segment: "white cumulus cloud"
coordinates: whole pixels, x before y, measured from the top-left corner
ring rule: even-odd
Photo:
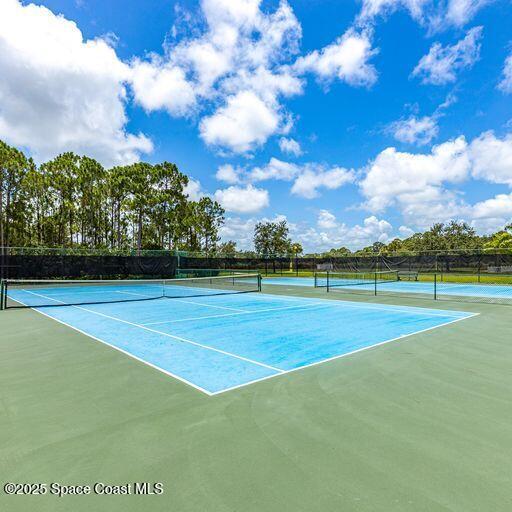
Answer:
[[[444,24],[451,24],[457,27],[463,26],[470,21],[481,8],[488,4],[492,3],[493,0],[449,0],[446,11],[446,18]],[[442,26],[443,24],[442,20],[438,21]]]
[[[246,152],[265,142],[278,128],[280,124],[280,116],[274,105],[267,104],[252,91],[243,91],[228,99],[227,104],[216,111],[212,116],[204,118],[200,124],[200,134],[204,141],[210,145],[225,147],[237,153]]]
[[[319,189],[323,188],[331,190],[337,189],[345,184],[353,182],[355,177],[353,171],[340,167],[326,168],[315,166],[308,166],[296,179],[291,190],[292,194],[300,196],[304,198],[311,199],[319,196]]]
[[[216,177],[219,181],[223,181],[230,184],[236,184],[240,182],[240,175],[242,170],[230,164],[225,164],[218,167],[218,169],[216,173]]]
[[[425,145],[432,141],[437,135],[439,130],[436,116],[427,116],[419,117],[411,116],[411,117],[394,122],[389,125],[387,131],[389,131],[398,141],[413,144]]]
[[[477,203],[472,207],[472,215],[473,219],[498,219],[497,223],[497,227],[502,226],[507,222],[507,219],[512,219],[512,194],[499,194],[494,197]]]
[[[355,182],[355,171],[337,166],[329,166],[315,162],[310,162],[302,164],[291,163],[272,157],[266,165],[246,170],[237,169],[237,175],[240,180],[248,183],[252,183],[270,180],[287,181],[294,181],[290,193],[307,199],[311,199],[320,196],[319,189],[327,189],[332,190],[337,189],[348,183]]]
[[[290,231],[294,233],[297,228],[295,224],[289,222],[286,216],[278,214],[273,217],[269,218],[266,217],[260,218],[254,216],[248,217],[228,216],[225,221],[224,225],[220,228],[219,233],[223,241],[232,240],[236,241],[238,249],[254,250],[253,240],[255,227],[258,222],[279,222],[284,220],[287,221]]]
[[[132,65],[131,81],[136,100],[145,110],[150,111],[165,109],[173,116],[184,116],[190,113],[196,101],[196,95],[194,89],[186,79],[184,71],[180,68],[166,65],[161,66],[156,58],[154,62],[145,62],[135,58]]]
[[[478,202],[471,207],[467,217],[470,221],[471,225],[480,232],[491,234],[501,229],[512,221],[512,194],[498,194],[493,197]]]
[[[497,138],[493,132],[489,131],[482,134],[471,142],[469,152],[472,163],[472,173],[473,177],[493,183],[504,184],[512,186],[512,134],[505,135],[502,139]]]
[[[479,26],[473,28],[468,31],[465,37],[453,45],[444,47],[438,42],[434,43],[430,49],[428,54],[423,56],[413,71],[412,75],[421,78],[423,84],[441,85],[455,81],[457,76],[457,72],[463,69],[471,68],[479,58],[480,54],[481,43],[483,27]]]
[[[290,154],[297,157],[302,155],[302,150],[300,145],[295,139],[289,138],[281,137],[279,141],[279,146],[281,151],[286,154]]]
[[[199,181],[189,177],[189,181],[184,189],[184,193],[190,200],[194,201],[198,201],[202,197],[206,195],[203,191],[201,185]]]
[[[322,81],[329,82],[336,78],[354,86],[371,86],[377,81],[377,73],[375,67],[368,62],[377,52],[372,46],[369,31],[358,32],[351,28],[334,42],[320,50],[315,50],[304,57],[300,57],[295,64],[295,68],[300,72],[312,72]]]
[[[245,187],[231,186],[225,189],[217,190],[214,195],[215,199],[229,212],[244,213],[256,213],[269,205],[269,195],[267,190],[249,185]]]
[[[129,133],[126,129],[125,103],[127,98],[125,83],[130,80],[131,69],[118,58],[109,38],[85,39],[76,24],[55,14],[45,7],[32,4],[24,5],[17,0],[1,0],[0,5],[0,138],[11,144],[28,148],[37,160],[45,160],[65,151],[72,151],[94,157],[106,165],[130,163],[139,160],[141,153],[152,152],[152,142],[145,135]]]
[[[466,179],[470,168],[470,161],[467,152],[467,144],[463,136],[457,139],[435,146],[430,154],[420,154],[399,152],[394,148],[388,148],[381,152],[370,165],[364,178],[360,183],[362,193],[368,199],[367,206],[374,211],[381,211],[391,205],[398,203],[406,203],[433,200],[437,199],[438,187],[444,182],[458,183]]]
[[[187,35],[176,42],[166,42],[164,55],[151,54],[146,60],[135,59],[132,64],[134,97],[148,111],[165,109],[172,116],[195,116],[200,119],[199,126],[200,136],[208,146],[236,153],[246,153],[264,144],[271,135],[286,133],[289,117],[281,103],[281,98],[302,93],[302,80],[287,65],[297,52],[301,34],[301,26],[288,3],[283,0],[274,12],[263,12],[260,0],[203,0],[200,4],[201,22],[187,31]],[[191,23],[191,17],[180,16]]]
[[[316,226],[308,223],[292,223],[283,215],[277,215],[272,218],[258,218],[254,216],[249,218],[233,217],[228,216],[224,225],[220,230],[220,234],[223,240],[236,240],[238,248],[247,249],[253,249],[253,238],[255,225],[259,222],[278,221],[287,220],[292,240],[300,242],[304,248],[306,252],[327,250],[336,247],[346,246],[353,250],[369,245],[376,241],[388,242],[393,238],[392,233],[393,229],[391,224],[384,219],[380,219],[372,215],[364,219],[361,224],[349,225],[337,220],[334,214],[326,210],[321,210],[318,215]]]
[[[372,211],[381,212],[390,207],[397,207],[408,224],[421,227],[427,227],[434,222],[445,221],[453,219],[465,219],[479,229],[498,229],[510,220],[510,194],[498,194],[494,197],[472,204],[468,204],[456,186],[473,179],[512,187],[512,133],[499,138],[492,132],[485,132],[468,143],[463,136],[433,147],[431,152],[427,154],[399,152],[394,148],[388,148],[378,154],[365,171],[359,185],[362,193],[366,200],[365,206]]]
[[[390,134],[398,141],[410,144],[421,145],[429,144],[438,135],[439,129],[438,123],[439,119],[445,116],[445,110],[458,101],[456,97],[452,91],[447,96],[443,102],[438,106],[432,114],[420,117],[415,113],[409,117],[405,117],[386,126],[384,132]]]
[[[323,209],[318,214],[317,224],[319,228],[327,229],[331,229],[336,228],[338,224],[335,215],[330,212],[330,211]]]
[[[428,5],[430,0],[363,0],[360,16],[361,20],[366,20],[371,19],[379,15],[390,13],[401,8],[403,8],[407,10],[413,18],[419,21],[424,17],[424,8]]]
[[[251,181],[255,181],[276,180],[291,181],[300,173],[301,167],[296,164],[283,161],[276,158],[272,157],[267,165],[253,168],[248,174],[248,179]]]
[[[470,21],[480,9],[489,4],[495,0],[448,0],[441,2],[437,2],[433,0],[363,0],[362,7],[359,17],[359,23],[366,25],[369,23],[374,23],[376,17],[380,15],[388,15],[400,9],[408,11],[411,17],[421,25],[428,27],[429,31],[433,32],[445,29],[449,27],[462,27]]]
[[[502,79],[499,84],[499,88],[506,93],[512,93],[512,53],[506,58],[503,70],[503,74]]]
[[[253,249],[253,243],[254,229],[258,219],[251,217],[252,218],[230,217],[228,216],[219,231],[219,235],[223,241],[234,240],[237,244],[237,248],[247,250]]]
[[[327,210],[321,210],[318,215],[316,227],[311,227],[298,226],[299,229],[292,233],[293,237],[300,241],[307,250],[327,250],[332,248],[347,247],[352,250],[358,249],[378,241],[386,243],[392,240],[393,227],[389,222],[384,219],[380,219],[373,215],[365,218],[361,224],[357,224],[350,226],[345,223],[338,220],[334,214]]]
[[[402,226],[404,225],[400,226],[398,230],[402,238],[407,238],[413,235],[415,232],[414,230],[406,226]]]

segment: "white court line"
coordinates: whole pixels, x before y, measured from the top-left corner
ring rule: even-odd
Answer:
[[[282,370],[282,373],[272,375],[257,379],[238,385],[215,392],[210,393],[213,396],[217,395],[240,388],[276,377],[284,375],[335,360],[382,345],[428,331],[464,320],[480,315],[480,313],[474,313],[466,317],[459,318],[431,327],[403,335],[367,346],[345,353],[318,361],[288,370]]]
[[[483,298],[491,299],[510,298],[510,294],[505,296],[480,293],[475,292],[480,288],[485,288],[488,286],[497,286],[506,287],[503,285],[490,285],[483,283],[456,283],[437,282],[437,296],[452,298],[460,297],[469,299],[474,298]],[[415,295],[428,295],[430,299],[434,294],[433,282],[391,282],[382,284],[385,287],[381,287],[381,294],[392,293],[399,294],[408,293]],[[331,291],[340,293],[344,291],[341,287],[333,287]],[[350,291],[359,289],[352,286],[345,287]],[[373,290],[370,284],[365,290]],[[466,290],[466,294],[461,292]],[[413,297],[421,299],[422,297]]]
[[[100,316],[151,332],[181,341],[187,343],[228,356],[278,372],[283,372],[283,370],[248,358],[206,345],[181,337],[173,335],[147,327],[141,324],[138,324],[102,313],[80,306],[74,305],[70,305],[70,307],[85,311]],[[58,302],[62,304],[66,304],[65,302],[50,298],[40,294],[26,290],[28,293]]]
[[[146,323],[140,324],[146,326],[180,322],[200,320],[214,318],[219,318],[258,313],[277,311],[287,310],[294,309],[307,308],[315,306],[323,306],[327,307],[330,305],[323,303],[312,303],[310,304],[306,304],[294,306],[288,306],[255,310],[242,310],[239,312],[216,315],[212,315],[206,316],[185,318],[174,320],[155,322]]]
[[[278,372],[282,372],[283,370],[270,365],[241,356],[227,352],[218,348],[211,347],[207,345],[178,336],[146,327],[145,325],[139,324],[118,318],[114,316],[106,315],[92,309],[88,309],[81,306],[75,306],[71,305],[72,308],[80,309],[89,313],[100,316],[135,327],[164,336],[193,345],[228,356],[269,369]],[[35,295],[58,302],[62,304],[67,304],[59,300],[50,298],[31,291],[25,290],[33,295]]]
[[[133,292],[130,292],[118,290],[105,288],[101,290],[94,291],[89,288],[85,288],[77,284],[76,286],[72,286],[60,288],[50,288],[45,290],[48,292],[54,291],[56,295],[62,295],[63,292],[70,292],[74,295],[105,294],[106,291],[114,293],[119,293],[135,295],[141,295],[147,297],[154,297],[154,295],[144,295]],[[27,292],[30,291],[23,288],[18,288],[17,291],[22,291]],[[104,283],[109,283],[109,281],[105,279]],[[54,283],[58,284],[57,279]],[[112,289],[115,286],[117,285],[112,285]],[[99,282],[97,286],[101,286]],[[147,284],[144,288],[148,288]],[[88,282],[84,280],[84,283]],[[155,288],[155,285],[152,286]]]
[[[141,297],[152,298],[163,298],[164,296],[162,292],[162,295],[158,295],[156,296],[143,294],[134,292],[130,292],[123,290],[113,290],[114,293],[124,294],[137,296]],[[104,293],[105,289],[103,292]]]
[[[349,301],[338,301],[330,299],[324,299],[295,297],[291,298],[287,297],[283,300],[302,303],[309,300],[322,301],[315,304],[327,304],[339,307],[352,307],[370,309],[382,311],[390,311],[407,314],[412,313],[425,316],[440,316],[445,317],[460,318],[460,316],[451,314],[449,310],[438,310],[441,313],[434,313],[430,311],[421,311],[422,308],[413,307],[406,309],[397,309],[393,306],[385,305],[380,306],[378,305],[372,306],[368,304],[360,303]],[[254,312],[246,310],[221,306],[217,306],[180,299],[175,299],[170,297],[171,300],[203,306],[215,308],[233,310],[244,314]],[[282,298],[282,296],[265,294],[257,295],[255,294],[250,297],[267,300],[269,296],[273,298],[277,297]],[[169,322],[159,322],[157,323],[147,323],[141,325],[155,325]],[[141,296],[146,296],[141,294]],[[446,311],[446,313],[441,312]]]
[[[164,296],[166,295],[158,296],[148,295],[140,293],[124,291],[125,290],[108,290],[116,293],[130,295],[134,296],[143,297],[150,299],[167,298],[178,302],[197,305],[210,308],[226,310],[238,312],[246,312],[247,310],[236,308],[224,306],[215,305],[207,304],[201,302],[193,301],[172,297]],[[19,289],[21,291],[42,297],[52,300],[58,301],[58,299],[54,299],[53,297],[36,293],[29,290],[23,289]],[[92,293],[105,293],[105,290],[101,291],[93,292],[87,292],[87,294]],[[210,296],[217,296],[215,293]],[[59,301],[63,303],[65,301]],[[85,292],[82,294],[85,295]]]
[[[388,343],[404,338],[425,332],[470,318],[478,315],[481,313],[474,313],[464,317],[460,317],[455,319],[432,327],[417,331],[387,340],[352,351],[288,370],[284,370],[266,365],[232,354],[225,352],[226,355],[245,360],[252,363],[269,368],[277,372],[276,374],[253,380],[215,392],[211,392],[181,377],[161,368],[122,349],[90,334],[45,313],[37,309],[34,309],[39,313],[96,340],[121,352],[133,358],[182,382],[186,383],[210,396],[218,395],[232,390],[237,389],[278,376],[283,375],[344,357]],[[180,339],[175,336],[145,327],[144,325],[136,324],[100,313],[78,306],[71,306],[73,307],[131,325],[166,336],[173,338]],[[339,304],[335,301],[328,299],[320,299],[320,303],[304,305],[304,307],[311,305],[334,305],[356,307],[366,307],[366,303],[361,306],[356,302],[343,301]],[[412,313],[422,308],[411,308],[408,310],[398,310],[388,307],[372,309]],[[180,340],[207,349],[220,352],[222,351],[188,340],[182,339]],[[303,298],[286,298],[286,299],[297,303],[308,299]],[[41,296],[61,303],[63,302],[46,296]],[[438,315],[434,313],[430,316],[451,316],[449,315]],[[24,290],[35,295],[39,295],[37,293]],[[276,295],[267,295],[275,299]],[[263,299],[265,295],[257,297]],[[17,302],[23,303],[17,299]]]
[[[278,297],[282,300],[294,302],[302,302],[310,300],[322,301],[338,307],[352,307],[379,310],[382,311],[390,311],[407,314],[413,313],[426,316],[460,317],[457,315],[450,314],[450,310],[437,310],[441,313],[434,313],[430,311],[420,311],[427,308],[412,307],[405,309],[400,309],[391,305],[371,305],[367,303],[362,303],[350,301],[342,301],[330,299],[323,299],[303,297],[284,297],[278,294],[275,295],[271,294],[253,294],[251,298],[263,300],[268,300],[268,297]],[[248,311],[240,308],[235,308],[224,306],[220,306],[182,299],[168,297],[169,299],[184,303],[188,303],[211,308],[230,310],[244,313]],[[117,293],[135,295],[150,298],[154,298],[153,296],[132,292],[113,290]],[[29,290],[21,290],[29,293]],[[454,285],[457,286],[468,286],[466,285]],[[152,324],[143,324],[147,326]],[[102,292],[94,292],[97,293],[104,293]]]
[[[402,309],[398,306],[383,304],[374,304],[334,299],[324,299],[313,297],[295,297],[283,296],[279,294],[264,294],[256,295],[257,294],[251,296],[251,298],[266,300],[270,297],[274,299],[278,297],[291,302],[302,302],[306,300],[315,300],[330,304],[337,307],[351,307],[361,309],[370,309],[382,311],[389,311],[407,314],[416,314],[426,316],[437,316],[459,318],[459,315],[450,314],[455,311],[451,310],[436,309],[440,312],[438,313],[431,312],[431,309],[421,307],[413,306]],[[427,309],[429,311],[421,311]]]
[[[242,312],[248,311],[242,309],[223,306],[219,306],[201,303],[194,301],[187,300],[166,296],[164,295],[160,298],[167,298],[179,302],[198,305],[200,306],[209,307],[217,309],[229,310],[233,311]],[[153,297],[148,295],[131,292],[120,291],[117,293],[122,293],[126,294],[135,295],[143,297],[151,298]],[[149,325],[148,323],[143,325]]]
[[[441,291],[447,291],[462,288],[464,288],[482,287],[489,286],[481,283],[480,284],[474,283],[459,283],[455,284],[443,282],[438,282],[437,285],[437,289],[438,293]],[[499,286],[501,285],[496,285]]]
[[[86,336],[126,355],[133,359],[151,367],[192,387],[204,393],[210,397],[213,393],[188,380],[143,359],[117,346],[112,344],[61,320],[50,315],[38,309],[31,307],[32,310],[44,316]],[[25,306],[30,307],[18,299],[10,299]]]
[[[225,306],[220,306],[207,304],[194,301],[187,300],[171,297],[166,297],[171,300],[179,302],[191,304],[218,309],[229,310],[239,312],[246,312],[247,310],[242,309],[238,308],[234,308]]]

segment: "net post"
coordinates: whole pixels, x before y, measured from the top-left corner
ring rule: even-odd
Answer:
[[[377,272],[375,272],[374,277],[374,294],[376,297],[377,293],[377,276],[378,276]]]
[[[435,273],[434,276],[434,300],[437,300],[437,273]]]
[[[8,309],[8,288],[9,288],[7,279],[4,279],[3,301],[3,309],[6,310]]]
[[[0,285],[0,311],[3,311],[4,309],[4,301],[5,285],[4,281],[2,278]]]
[[[326,284],[326,291],[329,292],[330,290],[330,273],[328,269],[326,272],[327,273]]]
[[[261,292],[262,290],[262,277],[260,273],[257,274],[258,286],[258,291]]]

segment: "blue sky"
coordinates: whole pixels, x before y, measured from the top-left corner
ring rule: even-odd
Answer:
[[[254,224],[261,219],[287,218],[293,237],[311,251],[344,245],[353,248],[408,235],[441,220],[464,219],[482,233],[499,229],[512,220],[512,3],[508,0],[368,0],[356,1],[312,0],[306,1],[210,0],[194,1],[146,0],[41,0],[34,3],[3,0],[0,6],[0,138],[27,151],[40,162],[68,149],[93,156],[107,166],[141,160],[174,162],[193,179],[188,191],[192,198],[207,193],[222,203],[228,213],[222,239],[235,239],[241,247],[250,247]]]

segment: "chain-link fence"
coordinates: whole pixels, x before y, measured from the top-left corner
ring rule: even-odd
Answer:
[[[0,273],[2,278],[71,278],[85,276],[116,276],[137,275],[169,277],[176,269],[201,269],[245,271],[257,271],[264,275],[312,277],[315,272],[328,271],[373,272],[395,271],[425,274],[439,274],[441,281],[446,274],[471,274],[478,283],[493,276],[512,275],[512,250],[474,251],[429,251],[418,253],[410,253],[355,255],[331,257],[310,255],[300,257],[295,255],[269,256],[246,252],[229,255],[210,253],[194,253],[183,251],[121,249],[117,250],[101,249],[90,249],[82,247],[64,248],[31,248],[0,248]]]
[[[57,255],[15,255],[3,257],[0,272],[2,279],[61,279],[94,278],[98,279],[136,277],[170,278],[175,276],[177,265],[177,258],[169,255],[165,256],[89,256]]]

